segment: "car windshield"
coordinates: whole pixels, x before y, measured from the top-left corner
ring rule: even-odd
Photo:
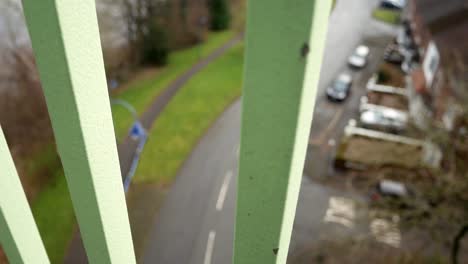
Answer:
[[[390,110],[386,110],[383,114],[385,118],[393,122],[405,122],[405,116],[396,111]]]
[[[335,80],[333,86],[334,89],[339,92],[343,92],[346,91],[348,84],[345,82],[341,80]]]
[[[373,121],[377,123],[384,123],[386,120],[382,114],[378,112],[373,112]]]
[[[385,118],[380,112],[374,111],[368,111],[364,113],[363,114],[363,118],[366,122],[373,123],[380,123],[378,124],[386,123],[386,119]]]
[[[362,62],[364,59],[363,57],[358,55],[359,54],[353,54],[350,59],[350,60],[355,62],[358,63]]]

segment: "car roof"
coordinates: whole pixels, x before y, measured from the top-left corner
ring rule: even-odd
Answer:
[[[337,77],[337,81],[338,80],[348,83],[351,82],[352,78],[350,74],[346,73],[342,73]]]
[[[388,109],[370,109],[363,112],[364,116],[372,116],[376,117],[378,116],[381,118],[387,119],[391,119],[396,120],[394,119],[402,120],[406,120],[407,116],[402,112],[398,110],[390,108],[386,108]]]
[[[369,48],[367,46],[361,45],[357,47],[356,50],[356,54],[358,54],[362,56],[367,55],[369,52]]]
[[[365,110],[367,111],[363,111],[360,116],[361,120],[365,120],[367,122],[372,122],[374,123],[379,122],[383,122],[385,119],[382,115],[381,113],[375,111],[369,110]]]

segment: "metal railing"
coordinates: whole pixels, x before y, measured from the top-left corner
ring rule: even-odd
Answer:
[[[236,219],[234,257],[234,264],[285,263],[292,229],[315,98],[332,0],[251,0],[248,5],[248,16],[240,158]],[[98,29],[94,0],[23,0],[24,11],[61,159],[87,255],[91,263],[135,263],[135,259],[119,165]],[[49,263],[2,134],[0,138],[0,159],[2,183],[0,187],[0,239],[11,263]],[[146,140],[146,133],[143,133],[137,159]],[[125,185],[127,188],[131,177],[126,177]],[[133,175],[136,166],[132,166],[129,175]]]

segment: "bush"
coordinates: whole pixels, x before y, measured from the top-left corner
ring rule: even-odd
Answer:
[[[395,25],[399,23],[400,19],[400,12],[398,11],[382,9],[383,8],[379,8],[373,11],[373,17],[376,19],[386,23],[393,24]]]
[[[387,83],[390,79],[390,74],[387,72],[383,70],[379,70],[377,76],[378,74],[377,81],[378,79],[378,83]]]
[[[168,55],[169,51],[167,34],[160,26],[155,24],[149,28],[148,32],[144,38],[142,45],[142,59],[143,63],[151,65],[162,66],[167,64],[168,60]]]
[[[208,8],[210,13],[211,19],[210,23],[211,21],[210,28],[214,31],[221,31],[226,29],[229,28],[230,20],[231,19],[228,5],[226,1],[227,0],[209,0],[208,3]]]

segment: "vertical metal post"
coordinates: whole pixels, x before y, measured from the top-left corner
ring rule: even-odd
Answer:
[[[248,6],[246,57],[244,80],[240,167],[238,186],[234,256],[234,264],[286,263],[286,261],[301,179],[316,93],[325,41],[327,25],[331,7],[331,0],[250,0]]]
[[[6,253],[10,263],[50,263],[45,250],[30,209],[24,192],[12,159],[8,150],[8,147],[1,128],[0,129],[0,200],[0,241],[2,246]]]
[[[94,0],[23,0],[25,15],[54,131],[75,211],[89,261],[93,263],[135,263],[135,259],[123,189],[104,69]]]

